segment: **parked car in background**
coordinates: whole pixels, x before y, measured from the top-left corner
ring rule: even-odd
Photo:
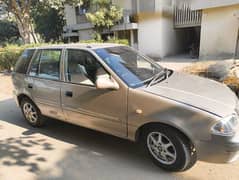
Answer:
[[[238,100],[234,93],[224,85],[214,81],[190,75],[182,74],[162,67],[152,60],[129,47],[115,44],[70,44],[64,45],[49,46],[25,50],[16,65],[12,78],[15,89],[14,93],[17,103],[21,108],[24,116],[28,123],[35,127],[43,125],[46,117],[50,117],[134,141],[139,142],[148,153],[155,164],[164,169],[171,171],[184,171],[190,168],[199,160],[217,163],[231,162],[238,159],[239,139],[238,115],[239,111]]]

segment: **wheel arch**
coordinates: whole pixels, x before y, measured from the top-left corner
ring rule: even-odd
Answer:
[[[17,97],[17,99],[20,106],[21,102],[24,98],[28,99],[33,102],[32,98],[25,94],[19,94]],[[34,102],[34,104],[35,104],[35,103]]]
[[[40,126],[44,125],[45,120],[45,116],[43,116],[41,111],[34,101],[33,101],[31,97],[25,94],[19,94],[16,98],[20,105],[23,113],[24,113],[22,107],[23,109],[21,102],[22,104],[22,100],[26,99],[24,100],[27,101],[27,102],[33,104],[31,105],[35,106],[35,108],[37,112],[38,117],[36,122],[32,123],[34,122],[29,122],[30,121],[26,119],[26,116],[25,118],[28,122],[31,126],[36,127],[42,127]]]
[[[189,136],[186,132],[184,132],[180,129],[179,128],[172,125],[166,124],[167,123],[157,122],[149,122],[147,123],[146,123],[142,125],[136,130],[135,137],[135,141],[138,142],[139,142],[142,136],[142,134],[144,130],[153,126],[159,126],[167,128],[167,127],[173,129],[183,136],[188,142],[191,145],[195,148],[196,147],[194,141]]]
[[[18,104],[21,106],[21,101],[25,98],[31,101],[36,107],[40,112],[41,113],[40,109],[39,108],[29,95],[22,93],[23,94],[19,94],[17,97]]]

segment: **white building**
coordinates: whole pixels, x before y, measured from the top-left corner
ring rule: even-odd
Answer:
[[[74,7],[67,5],[65,5],[65,10],[66,24],[67,24],[64,28],[64,32],[63,36],[64,38],[68,38],[69,41],[73,41],[86,40],[92,39],[93,30],[93,26],[86,18],[85,13],[91,11],[93,11],[94,7],[90,7],[86,5],[83,7]],[[114,32],[120,38],[125,38],[129,39],[131,45],[137,48],[137,39],[138,39],[137,35],[138,25],[133,19],[133,15],[138,13],[137,12],[137,6],[135,5],[137,0],[113,0],[113,3],[118,5],[123,8],[123,18],[121,22],[117,25],[112,28],[112,32]]]
[[[202,1],[200,0],[195,0],[192,4],[192,9],[197,10],[202,10],[201,36],[200,45],[200,58],[203,59],[222,58],[226,58],[239,57],[239,38],[238,40],[239,32],[239,0],[213,0],[215,1],[207,0]]]
[[[238,38],[239,16],[239,0],[173,0],[111,0],[114,4],[118,5],[124,9],[124,18],[119,24],[113,27],[112,32],[113,33],[120,38],[127,38],[132,46],[155,58],[162,58],[179,54],[191,54],[194,56],[200,56],[201,59],[224,58],[230,58],[236,55],[239,56],[239,42]],[[64,32],[63,37],[71,41],[75,41],[92,39],[93,26],[88,22],[85,16],[85,9],[72,7],[67,5],[65,7],[65,13],[67,25],[64,28]],[[92,11],[91,6],[86,11]]]

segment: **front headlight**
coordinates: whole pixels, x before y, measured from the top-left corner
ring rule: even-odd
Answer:
[[[211,130],[213,134],[225,136],[233,136],[235,133],[236,128],[237,130],[238,122],[238,116],[235,114],[233,114],[229,116],[225,118],[224,118],[218,122],[214,125],[213,125]]]

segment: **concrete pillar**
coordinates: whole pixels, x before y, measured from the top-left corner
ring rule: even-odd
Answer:
[[[133,30],[130,30],[130,46],[133,46],[134,44],[134,34]]]

